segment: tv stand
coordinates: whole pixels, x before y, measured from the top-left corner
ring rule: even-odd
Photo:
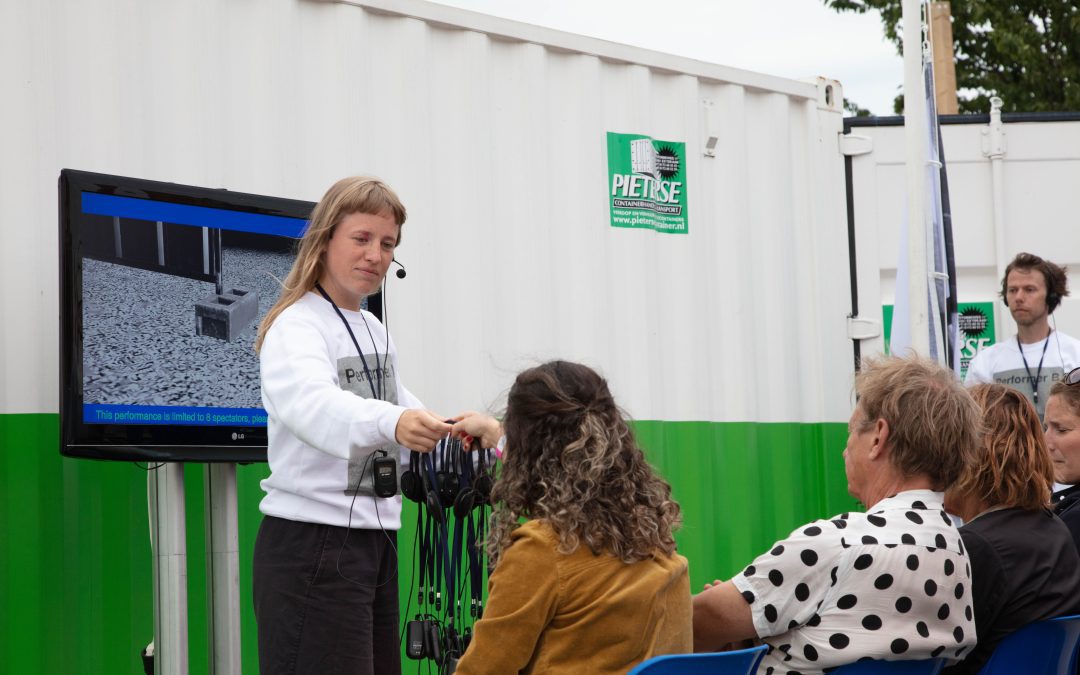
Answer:
[[[187,675],[189,668],[188,641],[187,568],[184,479],[184,463],[172,462],[162,464],[148,475],[150,500],[154,590],[154,662],[156,675]],[[204,467],[207,523],[206,528],[208,617],[209,628],[210,674],[241,673],[241,637],[239,603],[239,554],[235,463],[206,463]]]

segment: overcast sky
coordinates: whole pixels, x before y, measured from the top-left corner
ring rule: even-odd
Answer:
[[[823,76],[841,80],[846,98],[878,115],[892,115],[892,99],[899,93],[903,78],[902,59],[885,39],[877,12],[864,15],[840,14],[824,6],[820,0],[769,0],[765,2],[726,0],[575,0],[435,0],[439,3],[519,21],[720,64],[795,79]]]

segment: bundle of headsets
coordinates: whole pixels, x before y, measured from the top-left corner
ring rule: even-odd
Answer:
[[[419,577],[415,592],[417,611],[402,633],[407,642],[406,653],[412,660],[430,659],[437,665],[439,673],[453,673],[472,636],[472,628],[483,612],[482,596],[486,580],[485,555],[479,546],[485,539],[493,477],[493,459],[489,449],[466,453],[459,440],[447,436],[431,453],[411,453],[409,467],[401,476],[401,491],[406,498],[418,503],[416,532],[418,541],[414,548],[414,578]],[[408,618],[412,600],[411,596],[403,617]]]

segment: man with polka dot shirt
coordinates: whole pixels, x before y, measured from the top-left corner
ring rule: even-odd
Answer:
[[[869,506],[864,513],[845,513],[799,527],[729,581],[711,584],[694,598],[694,650],[713,651],[731,643],[759,637],[769,648],[757,672],[769,675],[823,673],[836,666],[864,659],[962,658],[976,642],[972,608],[970,566],[959,535],[943,508],[943,489],[954,481],[977,446],[980,410],[952,372],[922,359],[890,358],[867,363],[855,380],[859,401],[849,423],[849,437],[843,455],[850,494]]]

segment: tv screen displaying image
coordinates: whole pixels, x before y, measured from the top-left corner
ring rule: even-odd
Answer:
[[[266,461],[266,414],[261,405],[258,357],[253,347],[259,322],[278,297],[293,260],[295,245],[315,204],[309,202],[66,170],[60,176],[61,308],[61,418],[63,455],[103,459],[173,461]]]

